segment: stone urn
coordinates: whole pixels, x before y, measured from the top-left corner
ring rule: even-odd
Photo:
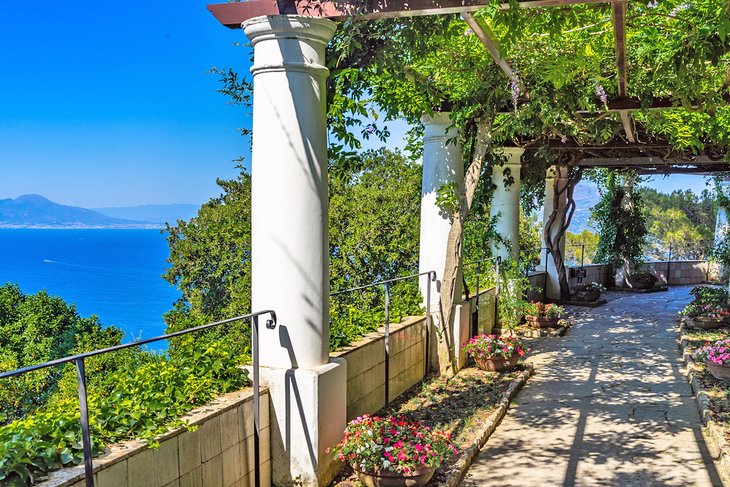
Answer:
[[[474,359],[477,367],[483,370],[495,372],[504,372],[512,370],[517,364],[520,356],[516,353],[509,357],[502,357],[498,356],[492,357],[481,357],[475,354]]]
[[[699,316],[697,317],[686,317],[686,323],[695,328],[707,330],[716,329],[722,327],[728,323],[723,319],[712,318],[708,317]]]
[[[705,364],[708,370],[715,379],[726,381],[730,381],[730,364],[724,365],[719,365],[712,362],[706,359]]]
[[[534,328],[554,328],[558,326],[559,317],[552,318],[543,316],[525,316],[526,323],[530,326]]]
[[[431,479],[436,469],[432,467],[423,467],[408,473],[398,472],[394,472],[386,470],[374,471],[361,471],[357,465],[353,463],[352,467],[362,484],[368,487],[420,487],[425,485]]]

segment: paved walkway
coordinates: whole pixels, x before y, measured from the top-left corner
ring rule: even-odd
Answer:
[[[593,310],[577,309],[573,327],[565,337],[544,342],[530,359],[536,365],[536,373],[517,397],[513,406],[477,458],[462,486],[722,486],[701,435],[699,415],[689,385],[681,375],[675,328],[677,312],[690,300],[689,287],[674,287],[668,292],[645,294],[609,293],[609,303]]]

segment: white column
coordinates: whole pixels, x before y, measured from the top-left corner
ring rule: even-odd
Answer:
[[[717,247],[723,239],[725,239],[730,231],[730,224],[728,221],[728,215],[724,208],[718,207],[716,218],[716,223],[714,245]],[[720,191],[726,196],[730,196],[730,180],[727,179],[720,182]],[[725,266],[717,266],[715,269],[718,278],[723,279],[727,278],[729,271]]]
[[[459,132],[452,127],[449,113],[436,113],[432,116],[425,116],[421,119],[424,126],[424,145],[420,232],[419,272],[436,271],[437,282],[431,284],[431,302],[428,307],[435,312],[439,301],[438,290],[442,279],[446,258],[447,241],[452,222],[449,216],[437,205],[436,200],[440,188],[446,184],[455,183],[459,189],[463,186],[464,172],[461,146],[456,138]],[[420,278],[420,286],[424,302],[426,302],[426,278]],[[454,139],[448,144],[448,139]]]
[[[336,24],[330,20],[281,15],[255,18],[247,21],[242,26],[254,49],[254,63],[251,69],[254,87],[252,169],[252,311],[274,309],[279,323],[274,331],[260,325],[261,377],[270,388],[272,415],[272,479],[275,484],[315,486],[327,482],[332,474],[331,463],[323,451],[341,438],[346,416],[346,363],[328,360],[329,311],[327,145],[325,115],[326,78],[328,74],[324,59],[326,45],[335,32]]]
[[[515,147],[506,147],[502,149],[507,160],[503,166],[497,166],[493,167],[492,182],[495,187],[490,207],[490,218],[496,218],[496,231],[505,241],[507,245],[497,242],[492,242],[492,252],[494,256],[499,256],[504,260],[517,258],[519,254],[520,179],[521,159],[524,149]]]
[[[558,189],[561,190],[568,184],[568,179],[567,168],[552,166],[547,171],[545,182],[545,192],[543,226],[543,247],[547,247],[544,237],[549,218],[553,211],[555,203],[555,198],[558,198],[557,207],[558,215],[563,214],[567,203],[567,192],[563,191],[558,197],[554,194],[556,181]],[[541,252],[541,269],[547,273],[546,286],[545,293],[547,298],[556,300],[561,299],[558,273],[551,255],[548,255],[544,249]],[[559,230],[559,222],[556,220],[549,230],[551,238],[555,238]],[[565,236],[559,241],[559,246],[564,256],[565,248]]]

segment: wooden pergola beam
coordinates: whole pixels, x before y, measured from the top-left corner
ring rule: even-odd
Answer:
[[[491,33],[488,28],[484,26],[468,12],[463,12],[461,16],[474,33],[480,40],[487,50],[495,62],[507,76],[511,80],[518,85],[521,93],[525,93],[525,89],[519,77],[511,66],[500,54],[498,44]]]
[[[626,55],[626,4],[625,0],[612,0],[611,4],[612,10],[612,19],[614,34],[615,59],[618,78],[618,92],[617,90],[618,97],[628,97],[627,86]]]
[[[359,0],[339,0],[335,3],[331,0],[251,0],[242,2],[211,4],[206,7],[222,25],[237,30],[244,21],[258,16],[290,14],[339,20],[349,17],[365,20],[369,19],[464,13],[474,12],[490,4],[490,0],[367,0],[366,4]],[[530,0],[518,2],[521,8],[536,8],[580,4],[606,3],[611,0]],[[501,9],[510,9],[509,3],[502,3]]]
[[[730,165],[728,165],[721,160],[714,160],[707,156],[697,156],[692,158],[674,158],[664,159],[660,157],[639,157],[617,158],[588,158],[580,160],[577,165],[583,167],[602,167],[609,168],[624,167],[628,168],[632,167],[657,168],[668,168],[674,166],[726,166],[730,170]]]

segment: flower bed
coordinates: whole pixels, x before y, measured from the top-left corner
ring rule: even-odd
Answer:
[[[453,457],[446,461],[435,474],[428,485],[441,485],[455,479],[460,478],[460,469],[464,462],[463,455],[476,453],[479,447],[474,444],[483,444],[506,410],[510,400],[530,373],[523,366],[507,374],[494,374],[474,368],[463,369],[458,375],[449,379],[444,377],[432,378],[412,388],[387,407],[378,412],[378,416],[389,416],[400,417],[407,421],[421,421],[428,424],[434,429],[450,433],[452,442],[462,455],[458,458]],[[360,485],[351,467],[347,466],[334,482],[332,486],[345,487]]]
[[[687,375],[689,379],[699,407],[702,420],[706,427],[704,430],[708,445],[714,457],[719,457],[718,465],[720,474],[726,482],[730,480],[730,398],[728,394],[728,383],[712,376],[705,363],[707,352],[696,353],[698,349],[702,349],[720,340],[725,341],[730,341],[730,331],[725,329],[713,330],[698,330],[687,327],[683,324],[680,329],[680,347],[686,367]]]

